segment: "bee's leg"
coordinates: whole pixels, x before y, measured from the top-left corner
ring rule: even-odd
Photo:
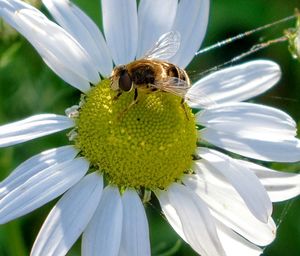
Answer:
[[[181,106],[183,109],[185,113],[187,120],[189,120],[188,111],[187,113],[186,105],[183,103],[185,103],[185,99],[183,97],[181,101]]]
[[[132,102],[118,115],[119,120],[120,119],[122,119],[128,110],[136,104],[138,103],[138,91],[136,87],[134,90],[134,98]]]
[[[138,92],[137,88],[135,88],[134,93],[134,102],[137,103],[138,99],[137,101],[138,96]]]
[[[117,94],[113,97],[113,101],[115,101],[122,95],[122,91],[120,90],[118,90]]]

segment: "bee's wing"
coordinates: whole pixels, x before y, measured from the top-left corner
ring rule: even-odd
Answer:
[[[171,31],[162,35],[151,49],[147,51],[143,58],[148,59],[154,59],[167,60],[174,56],[177,52],[179,48],[180,44],[181,37],[179,32],[177,31]]]
[[[197,91],[197,94],[193,94],[189,92],[187,92],[185,96],[185,100],[191,108],[198,108],[203,109],[216,105],[217,103],[204,93]]]
[[[174,94],[183,98],[185,98],[186,92],[187,94],[189,87],[190,89],[190,85],[185,81],[175,77],[168,77],[168,78],[157,81],[152,86],[162,91],[168,92]]]
[[[189,90],[191,86],[185,81],[175,77],[170,77],[157,82],[153,85],[152,86],[162,91],[168,92],[178,96],[184,99],[191,107],[200,108],[206,108],[210,106],[216,105],[216,103],[206,95],[204,93],[198,92],[197,91],[197,95],[190,93]]]

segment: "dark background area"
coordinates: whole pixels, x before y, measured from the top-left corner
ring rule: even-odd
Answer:
[[[48,68],[26,40],[10,31],[9,36],[7,30],[3,31],[3,23],[0,23],[0,125],[39,113],[52,113],[63,114],[66,108],[78,102],[79,93],[60,79]],[[202,47],[208,46],[222,40],[280,19],[293,14],[296,7],[300,7],[300,1],[294,0],[211,0],[210,20],[206,37]],[[287,42],[273,45],[233,64],[259,58],[275,60],[281,66],[283,75],[278,85],[259,97],[255,98],[253,102],[274,106],[287,112],[299,123],[300,117],[300,62],[292,58],[288,50]],[[0,255],[9,256],[28,255],[35,238],[45,218],[55,202],[51,202],[45,206],[19,219],[0,226]],[[283,36],[283,30],[295,26],[295,20],[293,20],[247,37],[231,44],[213,50],[196,57],[187,70],[194,80],[200,78],[202,72],[228,61],[234,57],[247,52],[253,45]],[[300,255],[300,198],[274,205],[274,218],[279,227],[276,241],[269,246],[264,252],[264,256],[278,256],[283,255],[296,256]],[[178,255],[196,255],[177,235],[166,222],[162,216],[157,202],[153,199],[147,207],[151,236],[152,254],[157,256]],[[64,132],[63,132],[25,143],[26,144],[0,149],[0,179],[4,179],[17,165],[31,156],[47,149],[69,144]],[[95,22],[101,26],[100,1],[96,0],[91,1],[77,0],[76,3],[93,18]],[[273,169],[295,172],[299,172],[300,164],[274,164],[267,164]],[[80,255],[80,240],[67,255],[73,256]]]

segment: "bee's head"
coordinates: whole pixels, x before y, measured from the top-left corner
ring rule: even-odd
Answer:
[[[111,78],[111,87],[113,90],[117,90],[119,89],[123,91],[128,92],[132,90],[133,86],[132,80],[128,71],[125,65],[121,65],[121,66],[116,67],[113,71]]]

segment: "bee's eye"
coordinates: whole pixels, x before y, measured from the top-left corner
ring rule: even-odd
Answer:
[[[127,92],[131,90],[133,86],[132,81],[127,71],[125,70],[122,72],[121,73],[119,79],[119,88],[124,91]]]

